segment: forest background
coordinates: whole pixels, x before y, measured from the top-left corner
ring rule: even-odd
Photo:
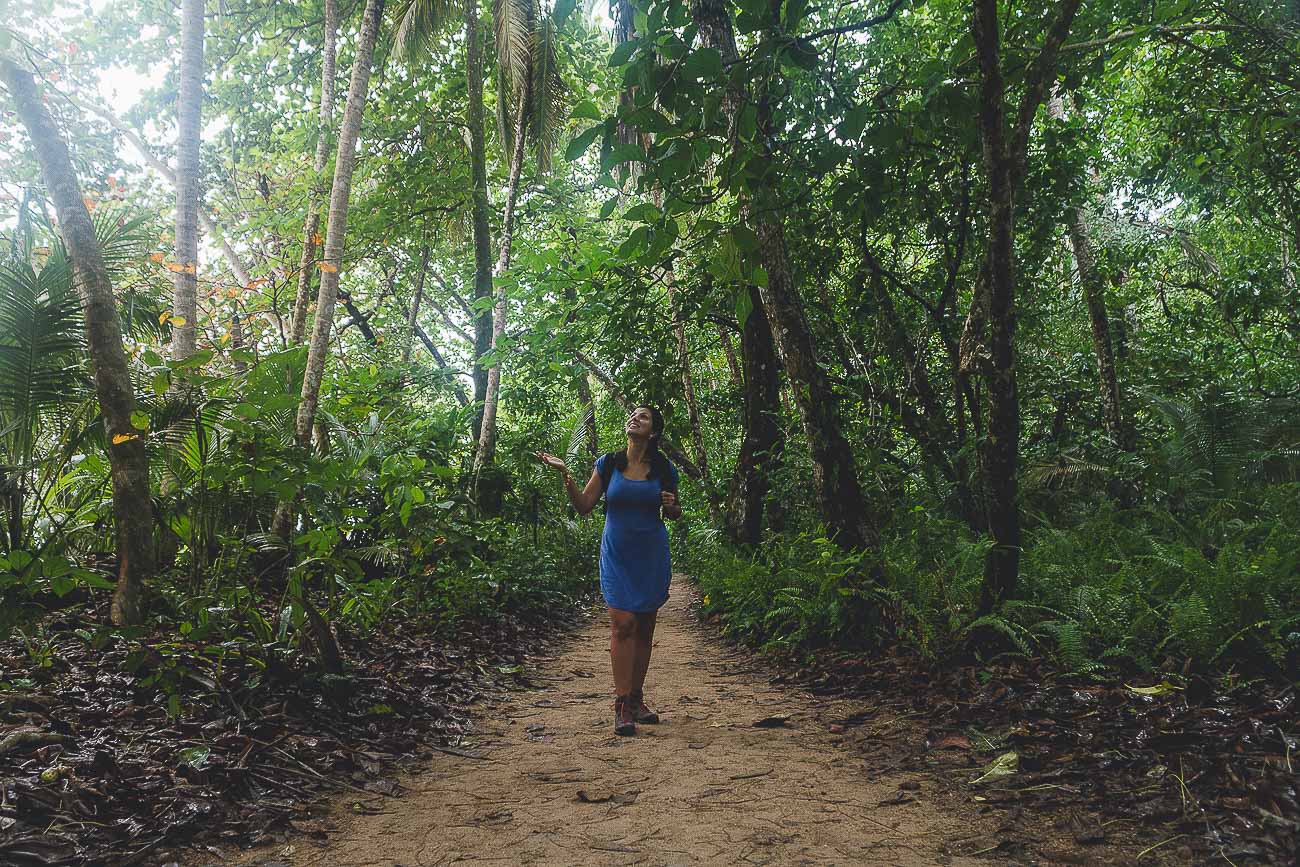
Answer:
[[[1294,682],[1300,662],[1300,27],[1296,0],[828,3],[799,0],[653,0],[602,5],[536,1],[151,2],[0,5],[0,595],[0,625],[16,652],[0,696],[49,689],[79,653],[131,671],[129,694],[177,720],[216,695],[242,706],[289,681],[322,700],[352,700],[355,647],[401,626],[440,636],[505,622],[526,633],[591,593],[599,523],[577,521],[535,451],[561,452],[580,477],[597,454],[619,447],[625,412],[645,401],[663,407],[687,513],[673,544],[701,591],[702,611],[739,639],[794,657],[902,653],[921,665],[1027,663],[1071,683],[1117,684],[1137,678],[1173,693],[1199,675],[1223,688]],[[1279,727],[1273,752],[1295,744]]]

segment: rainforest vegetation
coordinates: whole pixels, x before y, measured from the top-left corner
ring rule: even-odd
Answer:
[[[662,408],[687,516],[673,531],[674,559],[698,587],[700,614],[737,640],[794,661],[906,657],[914,667],[968,666],[987,680],[1001,665],[1080,685],[1154,684],[1151,699],[1191,699],[1192,682],[1268,695],[1281,722],[1257,737],[1255,773],[1296,749],[1292,687],[1300,669],[1300,12],[1297,0],[861,0],[492,0],[212,0],[0,0],[0,723],[28,738],[0,742],[0,861],[73,859],[77,843],[21,835],[71,808],[41,797],[68,765],[35,750],[75,746],[53,707],[68,700],[187,732],[187,750],[226,750],[202,720],[291,713],[442,719],[413,707],[467,679],[395,684],[369,661],[401,641],[470,649],[441,667],[510,677],[522,648],[594,596],[600,518],[580,519],[535,452],[555,452],[584,480],[596,456],[619,448],[627,412],[648,402]],[[1258,804],[1269,834],[1300,830],[1293,776],[1288,798]],[[103,845],[142,846],[154,833],[116,827]],[[219,773],[196,751],[180,759],[193,777]],[[224,767],[226,785],[263,785]],[[1271,843],[1238,858],[1282,858]]]

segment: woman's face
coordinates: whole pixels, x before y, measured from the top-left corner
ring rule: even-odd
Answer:
[[[652,413],[648,407],[637,407],[628,418],[625,429],[627,436],[649,439],[654,435]]]

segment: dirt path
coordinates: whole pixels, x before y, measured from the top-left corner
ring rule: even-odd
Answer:
[[[809,698],[775,686],[708,636],[687,610],[690,587],[680,578],[661,617],[646,694],[665,719],[659,726],[642,726],[634,739],[612,734],[606,626],[598,617],[557,657],[543,662],[536,689],[507,696],[499,707],[482,709],[479,735],[468,745],[483,758],[437,754],[427,772],[404,779],[407,796],[383,802],[381,815],[352,815],[346,797],[334,807],[327,844],[298,841],[275,852],[275,860],[322,867],[442,865],[461,862],[558,865],[919,864],[988,865],[986,860],[947,855],[946,844],[973,836],[970,825],[935,802],[906,775],[872,779],[860,758],[838,747],[824,725],[815,722]],[[757,728],[754,721],[777,715],[789,716],[784,726]]]

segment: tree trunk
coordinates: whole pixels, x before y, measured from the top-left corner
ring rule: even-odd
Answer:
[[[0,71],[34,147],[72,264],[74,279],[81,298],[91,364],[107,438],[107,450],[111,469],[118,562],[118,579],[110,612],[115,625],[132,625],[142,622],[145,582],[154,572],[153,513],[150,494],[148,457],[142,436],[130,420],[136,406],[113,289],[66,145],[37,92],[32,75],[5,60],[0,60]]]
[[[503,218],[498,259],[492,275],[496,284],[493,314],[492,349],[498,353],[506,331],[507,299],[504,277],[510,266],[512,249],[514,213],[525,154],[526,122],[529,95],[526,87],[520,95],[515,121],[513,148]],[[502,362],[499,355],[489,370],[480,435],[474,461],[472,489],[476,500],[480,500],[480,484],[485,468],[493,464],[497,437],[497,420]],[[495,492],[479,505],[488,514],[495,514],[500,503]]]
[[[419,321],[419,311],[423,298],[423,293],[430,252],[429,244],[424,244],[421,249],[420,258],[420,264],[414,296],[411,303],[408,315],[408,333],[405,338],[401,359],[403,367],[409,363],[413,344],[416,338],[415,332]]]
[[[175,271],[172,309],[173,315],[171,353],[173,360],[179,361],[193,354],[196,348],[198,236],[198,224],[200,173],[199,155],[201,132],[201,108],[204,73],[204,0],[181,0],[181,46],[177,116],[178,123],[175,228]]]
[[[423,328],[417,324],[415,328],[415,333],[440,369],[445,371],[452,386],[453,393],[459,405],[463,407],[468,406],[469,400],[461,385],[456,379],[456,373],[450,366],[445,358],[439,351]]]
[[[580,404],[584,409],[584,418],[583,423],[587,450],[593,458],[600,456],[598,434],[595,412],[594,397],[586,373],[582,373],[575,379],[575,388]]]
[[[994,542],[986,557],[980,604],[981,612],[987,613],[1016,591],[1021,546],[1018,481],[1020,423],[1014,347],[1016,282],[1014,248],[1016,190],[1024,175],[1030,131],[1048,81],[1054,79],[1058,55],[1081,0],[1065,0],[1060,6],[1042,49],[1028,70],[1015,126],[1008,128],[1000,50],[998,0],[975,0],[972,17],[972,31],[979,64],[980,84],[978,118],[987,183],[989,235],[982,274],[990,341],[984,372],[989,398],[987,434],[981,452],[987,491],[988,526]],[[971,311],[980,304],[978,292]]]
[[[178,189],[178,175],[152,151],[148,143],[120,119],[104,108],[72,98],[75,104],[100,116],[132,143],[147,164],[160,174],[174,189]],[[248,268],[223,233],[218,231],[217,225],[200,202],[197,211],[197,217],[200,229],[209,239],[219,239],[222,254],[235,281],[242,289],[247,289],[252,281]],[[236,311],[231,318],[231,349],[244,348],[243,322]],[[236,361],[233,366],[237,373],[242,373],[246,368],[245,363]]]
[[[384,0],[367,0],[353,67],[345,109],[337,145],[334,174],[329,203],[329,211],[314,327],[310,343],[295,427],[296,437],[304,447],[310,446],[322,379],[328,354],[344,248],[351,182],[356,160],[356,146],[366,102],[373,53],[382,20]],[[292,523],[292,503],[285,502],[277,511],[272,531],[284,538],[288,538]]]
[[[777,212],[777,191],[767,182],[761,182],[754,191],[754,199],[744,205],[745,217],[759,238],[759,255],[768,277],[766,286],[759,286],[760,299],[803,422],[814,466],[814,484],[823,521],[837,545],[847,550],[878,549],[878,527],[867,509],[859,485],[853,451],[842,432],[837,401],[825,371],[819,365],[814,342],[791,269],[782,220]],[[732,66],[739,60],[730,13],[722,0],[694,0],[693,17],[704,43],[720,51],[724,65]],[[758,94],[758,142],[770,157],[775,134],[772,106],[763,82],[758,83],[765,91]],[[747,95],[733,89],[723,104],[732,126]]]
[[[484,125],[482,39],[480,34],[477,2],[468,2],[465,7],[466,71],[467,81],[467,124],[469,128],[472,190],[472,226],[475,263],[474,280],[474,301],[490,297],[493,289],[485,140]],[[480,361],[491,349],[493,338],[493,317],[490,308],[474,314],[473,380],[476,411],[473,422],[473,434],[476,442],[480,440],[483,418],[483,407],[487,397],[489,373]]]
[[[1073,204],[1066,210],[1067,226],[1080,286],[1089,316],[1094,355],[1098,366],[1098,384],[1103,412],[1103,424],[1108,435],[1121,450],[1131,451],[1133,447],[1132,437],[1123,415],[1122,398],[1105,299],[1105,282],[1096,265],[1096,257],[1084,208]],[[1054,93],[1048,102],[1048,115],[1057,120],[1064,120],[1064,109],[1061,97]]]
[[[1017,481],[1020,424],[1014,353],[1014,204],[1013,163],[1007,132],[996,0],[975,0],[972,25],[980,66],[980,96],[978,118],[987,183],[989,236],[986,249],[987,319],[991,331],[986,376],[990,405],[987,436],[983,448],[983,461],[988,492],[988,524],[994,543],[986,558],[980,610],[987,611],[1013,592],[1017,581],[1021,539]]]
[[[719,324],[717,328],[720,342],[722,346],[733,386],[743,387],[743,379],[732,339],[731,334],[725,326]]]
[[[585,372],[575,378],[575,387],[580,406],[584,408],[584,417],[583,424],[588,452],[594,457],[600,456],[593,394]],[[566,282],[564,292],[566,300],[572,307],[566,318],[566,325],[573,323],[577,317],[576,305],[577,293],[572,282]]]
[[[701,475],[701,482],[706,498],[708,510],[715,525],[722,525],[722,514],[713,490],[709,472],[700,416],[694,386],[687,335],[679,296],[672,267],[670,265],[665,276],[677,347],[679,370],[692,438],[693,456]],[[662,208],[662,194],[656,190],[656,204]]]
[[[314,157],[307,212],[304,227],[303,249],[298,272],[298,284],[290,332],[290,345],[296,345],[302,341],[305,331],[315,260],[320,221],[319,205],[322,194],[323,173],[327,164],[330,138],[333,125],[333,108],[335,96],[336,58],[336,36],[338,24],[337,0],[325,0],[321,92],[318,116],[318,136]]]
[[[729,538],[738,543],[756,545],[761,541],[764,524],[764,508],[773,469],[780,464],[785,441],[780,417],[779,366],[768,321],[761,313],[761,300],[756,286],[749,287],[753,309],[743,325],[741,347],[744,369],[744,434],[731,481],[724,527]]]
[[[879,264],[865,248],[862,255],[871,271],[871,294],[882,319],[887,343],[892,354],[903,363],[908,389],[915,398],[915,406],[901,399],[898,406],[903,425],[916,441],[927,463],[951,485],[955,512],[973,528],[982,528],[984,523],[967,480],[950,457],[960,449],[960,441],[949,422],[946,410],[932,384],[925,362],[909,334],[885,284]]]
[[[679,296],[676,290],[675,281],[670,271],[668,278],[668,290],[676,340],[680,374],[692,437],[693,455],[702,477],[701,481],[705,494],[710,515],[715,525],[722,524],[722,514],[713,491],[708,467],[706,451],[690,361],[689,346]]]

